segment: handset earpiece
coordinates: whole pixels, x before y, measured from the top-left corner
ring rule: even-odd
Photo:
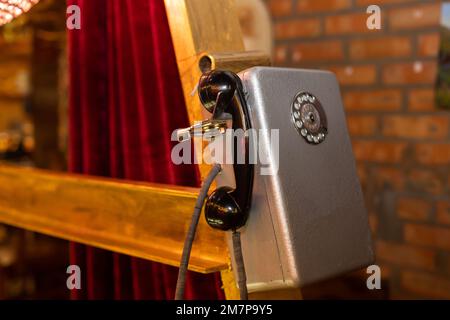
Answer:
[[[254,165],[250,163],[250,156],[249,137],[247,134],[243,137],[244,141],[237,141],[233,138],[233,166],[236,184],[236,188],[226,187],[221,187],[215,190],[209,197],[206,202],[205,211],[206,220],[211,227],[225,231],[230,230],[236,230],[246,224],[250,208],[253,184],[254,170]],[[235,74],[231,72],[214,70],[207,73],[202,76],[199,83],[199,96],[203,105],[209,112],[213,114],[213,120],[223,119],[226,114],[232,115],[233,130],[241,129],[246,133],[251,127],[248,109],[245,101],[242,84],[240,78]],[[238,163],[238,152],[244,152],[244,163]]]
[[[220,119],[225,111],[231,104],[238,88],[238,85],[235,78],[235,75],[230,72],[220,71],[211,71],[202,75],[199,82],[199,97],[202,104],[208,112],[212,113],[214,120]]]

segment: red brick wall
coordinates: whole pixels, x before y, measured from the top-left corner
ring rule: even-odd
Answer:
[[[394,0],[266,0],[273,16],[276,41],[275,66],[328,69],[335,72],[340,82],[356,159],[376,242],[377,261],[388,280],[391,298],[450,298],[450,150],[449,113],[436,108],[434,101],[434,85],[437,69],[437,58],[439,43],[440,1]],[[366,26],[366,7],[372,4],[380,5],[382,12],[382,30],[368,30]]]

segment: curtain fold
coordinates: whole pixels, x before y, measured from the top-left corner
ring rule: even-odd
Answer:
[[[78,5],[81,10],[81,30],[69,31],[70,103],[69,146],[69,168],[73,172],[143,181],[191,186],[199,186],[199,174],[194,166],[175,166],[170,159],[172,144],[170,140],[172,130],[189,125],[163,0],[68,0],[68,5]],[[73,291],[72,298],[77,299],[173,299],[178,269],[78,244],[72,242],[70,250],[71,263],[79,265],[83,272],[83,290]],[[224,299],[219,274],[203,275],[189,272],[185,297],[189,299]]]

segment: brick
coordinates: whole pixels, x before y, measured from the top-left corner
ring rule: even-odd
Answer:
[[[348,116],[347,118],[348,128],[351,136],[372,136],[376,134],[378,126],[378,121],[377,117],[373,116],[361,116]]]
[[[420,269],[431,271],[435,269],[435,251],[429,249],[417,247],[409,245],[393,243],[379,240],[376,243],[376,255],[377,259],[396,265],[419,268]]]
[[[366,85],[373,84],[376,80],[377,75],[375,66],[371,65],[363,65],[359,66],[330,66],[326,68],[335,73],[341,85]]]
[[[286,62],[288,58],[288,47],[283,45],[279,45],[275,47],[274,62],[277,64],[281,64],[286,63]]]
[[[352,111],[395,111],[401,109],[402,103],[402,95],[400,90],[390,89],[385,90],[360,90],[348,91],[344,92],[343,96],[344,104],[347,110]]]
[[[440,267],[444,274],[449,275],[450,275],[450,252],[441,252],[438,258],[438,266]]]
[[[382,125],[382,131],[383,135],[393,138],[431,139],[441,139],[447,137],[449,132],[449,118],[446,116],[410,116],[397,115],[393,116],[388,116],[384,117]]]
[[[419,62],[412,63],[402,63],[388,64],[383,67],[382,76],[383,82],[388,85],[407,84],[434,84],[436,79],[437,73],[437,64],[434,62]]]
[[[427,27],[438,27],[440,23],[440,3],[429,4],[412,6],[406,8],[394,9],[389,12],[389,22],[391,29],[395,30],[414,29],[419,29]]]
[[[355,157],[358,161],[364,161],[384,163],[398,163],[402,161],[405,150],[407,146],[406,143],[387,142],[375,141],[364,141],[353,141],[353,150]]]
[[[398,200],[397,205],[397,213],[402,219],[411,220],[416,220],[418,221],[423,220],[427,220],[429,216],[432,206],[430,202],[426,200],[413,197],[403,197]]]
[[[424,34],[419,36],[418,39],[418,52],[419,56],[424,57],[437,57],[439,52],[440,46],[440,37],[439,33],[432,33],[428,34]]]
[[[450,144],[446,143],[447,144],[419,144],[415,147],[416,157],[419,163],[426,165],[450,165]]]
[[[402,171],[396,168],[386,167],[378,167],[374,169],[374,177],[375,181],[380,188],[386,189],[403,190],[405,185],[405,179],[404,175]]]
[[[420,193],[435,195],[442,195],[444,191],[445,187],[445,183],[443,181],[443,177],[438,173],[434,171],[421,169],[415,169],[408,173],[407,178],[408,187],[413,190]]]
[[[368,215],[369,221],[369,225],[372,235],[376,235],[379,225],[379,220],[377,215],[375,214],[370,214]]]
[[[304,13],[328,12],[344,9],[350,8],[352,4],[350,0],[323,0],[319,1],[315,0],[298,0],[297,7],[297,12],[301,14]]]
[[[415,89],[410,91],[408,95],[408,106],[410,111],[430,111],[435,110],[435,91],[432,89]]]
[[[290,21],[281,22],[275,23],[275,37],[278,39],[305,38],[312,37],[317,37],[321,32],[321,28],[320,21],[314,17],[310,19],[298,19]]]
[[[439,201],[437,204],[437,208],[436,219],[438,223],[443,224],[450,225],[450,201],[448,200],[446,201]]]
[[[401,283],[402,287],[412,292],[424,296],[422,297],[430,298],[428,297],[437,298],[450,299],[450,281],[448,277],[412,271],[403,271],[401,275]]]
[[[367,19],[369,16],[365,11],[361,13],[356,13],[336,15],[331,15],[325,19],[325,33],[329,35],[341,35],[345,34],[366,33],[375,33],[379,30],[371,30],[367,28]]]
[[[412,224],[406,224],[404,227],[404,235],[406,241],[413,244],[420,245],[428,246],[445,250],[450,250],[450,228],[445,228],[441,227],[424,225]]]
[[[322,41],[320,42],[306,43],[306,42],[296,45],[293,49],[293,60],[296,62],[325,61],[334,61],[343,59],[344,56],[342,43],[339,41]]]
[[[393,270],[392,266],[386,263],[378,262],[375,263],[380,267],[381,271],[381,276],[382,280],[389,281],[393,274]]]
[[[291,14],[292,12],[292,0],[271,0],[268,2],[268,6],[272,16],[277,17],[286,16]]]
[[[357,60],[366,59],[397,58],[410,56],[412,52],[412,43],[410,37],[403,36],[389,36],[387,37],[382,37],[370,39],[359,39],[351,41],[349,49],[350,57]]]
[[[411,0],[357,0],[356,3],[359,6],[379,5],[382,6],[382,5],[397,4],[402,3],[411,2]]]
[[[357,164],[357,173],[359,178],[361,182],[362,183],[366,181],[367,181],[367,167],[365,165]]]

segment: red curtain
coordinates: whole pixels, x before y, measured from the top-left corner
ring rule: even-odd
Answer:
[[[172,130],[189,125],[163,0],[68,0],[69,5],[78,5],[81,10],[81,30],[69,31],[70,97],[70,170],[74,172],[144,181],[192,186],[199,186],[197,168],[190,166],[175,166],[170,159],[172,144],[170,140]],[[71,263],[79,265],[83,272],[82,290],[72,292],[74,299],[173,299],[178,269],[78,244],[71,244]],[[220,285],[220,276],[189,273],[186,294],[187,299],[224,299]]]

